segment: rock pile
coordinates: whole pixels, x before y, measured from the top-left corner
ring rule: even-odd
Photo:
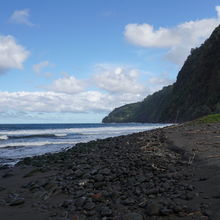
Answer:
[[[21,194],[7,194],[7,198],[3,197],[0,204],[2,206],[25,206],[26,203],[31,203],[32,208],[44,212],[48,219],[57,220],[107,219],[130,220],[159,219],[176,219],[180,217],[187,219],[206,219],[206,208],[204,204],[200,204],[195,202],[199,195],[194,186],[186,181],[193,175],[187,160],[182,160],[181,154],[171,150],[167,145],[166,139],[162,129],[152,131],[94,141],[82,144],[78,144],[74,147],[64,152],[53,154],[48,154],[31,158],[26,158],[16,166],[23,168],[30,167],[33,168],[22,176],[25,181],[21,188]],[[6,169],[5,173],[10,172]]]

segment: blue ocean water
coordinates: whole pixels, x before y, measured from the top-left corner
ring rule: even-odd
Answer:
[[[23,158],[31,156],[40,155],[51,152],[58,152],[65,149],[72,147],[77,143],[82,142],[87,142],[93,140],[129,134],[131,133],[149,130],[161,127],[167,126],[169,124],[140,124],[136,123],[116,124],[104,124],[98,123],[96,124],[0,124],[0,164],[14,164]]]

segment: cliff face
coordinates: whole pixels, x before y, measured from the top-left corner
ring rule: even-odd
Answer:
[[[114,122],[182,122],[194,119],[207,114],[216,113],[220,113],[220,25],[214,31],[208,40],[207,40],[198,48],[192,50],[190,55],[185,62],[177,77],[177,81],[173,85],[165,87],[161,90],[145,98],[142,102],[127,105],[114,109],[109,115],[103,119],[103,123]]]

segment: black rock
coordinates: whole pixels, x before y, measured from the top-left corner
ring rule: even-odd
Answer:
[[[10,177],[14,175],[11,171],[9,171],[5,173],[1,176],[4,178]]]
[[[75,176],[79,178],[79,177],[83,176],[84,172],[80,169],[79,169],[75,171]]]
[[[83,205],[84,205],[86,201],[86,197],[81,197],[75,200],[75,205],[78,207],[83,207]]]
[[[71,205],[73,204],[73,200],[66,200],[62,203],[61,207],[67,208]]]
[[[25,199],[23,198],[15,198],[8,204],[11,206],[15,206],[20,205],[25,203]]]
[[[130,213],[126,214],[123,218],[123,220],[143,220],[144,219],[142,215],[137,213]]]
[[[6,189],[5,187],[0,186],[0,192]]]
[[[100,215],[103,217],[110,217],[112,214],[112,210],[109,208],[105,206],[103,207],[101,207],[100,211]]]
[[[100,169],[99,173],[105,175],[109,175],[111,172],[111,170],[107,168],[105,168],[101,170]]]
[[[97,174],[94,178],[95,181],[100,182],[104,180],[104,176],[101,174]]]
[[[91,210],[95,208],[95,204],[92,202],[88,202],[84,205],[84,209],[89,210]]]
[[[128,198],[124,200],[123,199],[122,204],[127,205],[132,205],[136,202],[133,200],[134,199]]]
[[[159,214],[160,210],[160,205],[157,203],[153,202],[151,203],[147,206],[146,213],[146,214],[150,216],[157,215]]]
[[[160,213],[165,216],[167,216],[171,214],[172,212],[172,210],[165,207],[164,207],[160,209]]]

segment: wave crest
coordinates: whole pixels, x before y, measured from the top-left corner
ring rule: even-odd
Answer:
[[[0,140],[7,140],[8,138],[8,136],[6,135],[1,135],[0,138]]]

